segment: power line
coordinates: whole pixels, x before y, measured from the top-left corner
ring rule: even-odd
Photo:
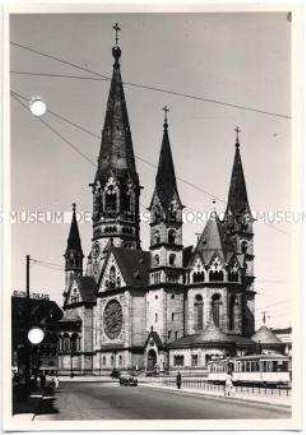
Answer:
[[[230,103],[215,99],[205,97],[197,96],[189,94],[166,89],[156,87],[147,85],[124,81],[123,84],[127,86],[131,86],[137,88],[149,90],[157,92],[164,93],[181,97],[215,104],[247,111],[287,119],[291,119],[291,116],[287,115],[280,114],[259,109],[247,107],[247,106]],[[14,46],[53,60],[97,76],[101,79],[106,80],[111,80],[111,78],[107,76],[73,62],[68,61],[64,59],[41,51],[22,44],[11,41],[10,43]],[[33,73],[29,72],[25,72],[30,75]],[[34,73],[36,76],[38,73]],[[62,78],[65,75],[61,75]]]
[[[48,112],[55,117],[63,121],[96,138],[101,139],[101,136],[94,133],[84,127],[57,113],[48,108]],[[200,187],[189,181],[179,176],[176,176],[177,180],[199,191],[207,196],[211,199],[214,199],[226,204],[226,201],[214,195]],[[135,158],[145,163],[151,167],[157,170],[157,166],[146,159],[136,154],[135,153]],[[288,232],[282,230],[267,222],[264,222],[265,225],[269,226],[273,229],[284,234],[288,235]],[[15,91],[10,91],[15,94],[20,98],[26,101],[30,101],[28,98]],[[97,165],[91,161],[96,167]],[[142,208],[147,209],[143,205]]]

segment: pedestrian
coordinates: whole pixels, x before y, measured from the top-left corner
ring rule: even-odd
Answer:
[[[225,396],[230,396],[232,394],[233,384],[233,380],[232,382],[233,377],[232,373],[229,369],[226,375],[225,384],[225,388],[224,393],[225,391]]]
[[[180,370],[177,374],[176,379],[177,389],[180,389],[181,388],[182,380],[182,376],[180,372]]]
[[[59,379],[56,373],[54,380],[55,384],[55,389],[57,390],[58,389],[60,384]]]

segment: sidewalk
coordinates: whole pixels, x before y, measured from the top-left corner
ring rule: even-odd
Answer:
[[[145,387],[161,389],[173,391],[177,392],[177,394],[186,393],[211,397],[218,398],[225,400],[232,400],[240,402],[253,402],[283,407],[291,407],[291,396],[282,395],[280,396],[274,395],[250,393],[248,394],[238,392],[234,392],[230,397],[225,397],[223,391],[218,391],[208,390],[197,388],[193,388],[183,387],[179,390],[174,386],[165,385],[154,383],[140,383],[140,385]]]

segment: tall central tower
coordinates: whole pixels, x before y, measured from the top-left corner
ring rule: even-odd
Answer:
[[[120,29],[116,23],[116,42],[112,52],[114,58],[113,71],[101,141],[97,172],[92,186],[93,200],[93,245],[92,256],[96,258],[104,251],[106,246],[110,243],[117,247],[122,247],[128,249],[140,249],[139,224],[139,203],[140,189],[139,178],[136,170],[135,159],[126,104],[120,69],[121,50],[118,44],[118,37],[117,33]]]

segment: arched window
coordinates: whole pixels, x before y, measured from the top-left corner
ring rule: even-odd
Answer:
[[[117,195],[112,185],[106,192],[105,200],[106,208],[107,211],[116,211],[117,207]]]
[[[116,271],[115,266],[111,266],[109,273],[109,285],[112,289],[113,288],[116,286]]]
[[[212,314],[213,320],[216,326],[220,327],[220,311],[221,301],[221,297],[219,294],[215,294],[212,298]]]
[[[70,339],[67,333],[64,337],[64,352],[70,352]]]
[[[154,265],[157,266],[158,266],[160,262],[159,256],[157,253],[154,257]]]
[[[171,229],[170,229],[168,233],[168,243],[170,244],[174,244],[176,240],[176,234],[175,230]]]
[[[176,259],[176,255],[174,254],[170,254],[169,258],[169,262],[170,266],[174,266],[175,264]]]
[[[161,242],[161,237],[159,231],[155,231],[153,239],[153,243],[156,244],[160,244]]]
[[[111,366],[114,366],[114,357],[115,356],[111,355]]]
[[[120,354],[118,362],[119,366],[122,366],[122,357]]]
[[[235,295],[231,295],[229,301],[229,305],[228,309],[229,315],[229,329],[231,330],[235,329],[236,325],[236,312],[237,298]]]
[[[195,326],[195,330],[199,330],[199,331],[203,330],[203,300],[202,296],[198,294],[195,298],[194,309]]]

